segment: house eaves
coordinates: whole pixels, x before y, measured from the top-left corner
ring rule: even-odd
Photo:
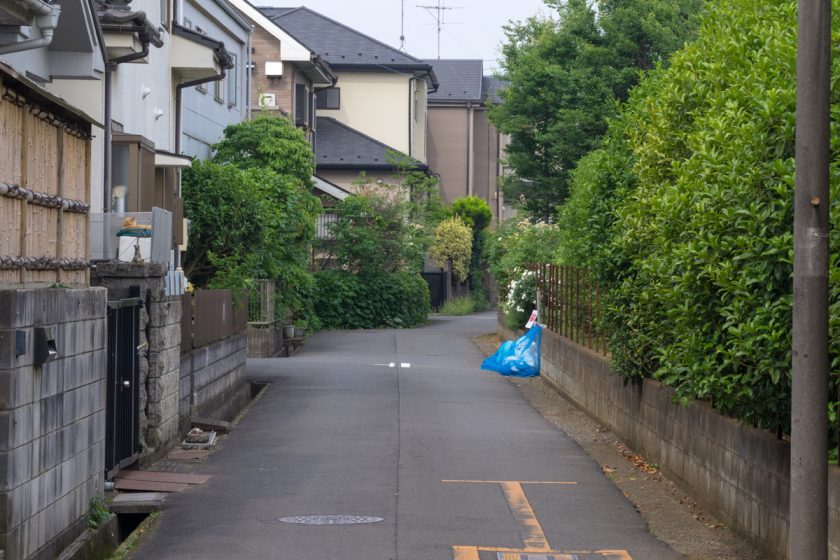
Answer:
[[[312,176],[315,187],[325,193],[339,200],[344,200],[353,193],[335,184],[315,175]]]
[[[311,62],[316,53],[303,44],[281,28],[268,17],[246,0],[228,0],[234,7],[247,17],[253,21],[281,43],[283,51],[282,60],[292,62]]]

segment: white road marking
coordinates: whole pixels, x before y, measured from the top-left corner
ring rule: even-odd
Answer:
[[[411,364],[407,362],[404,362],[400,364],[400,367],[405,368],[410,368],[411,366]]]

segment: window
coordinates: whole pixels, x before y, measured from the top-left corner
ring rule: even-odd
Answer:
[[[232,55],[233,61],[233,67],[227,71],[227,75],[225,79],[227,84],[227,98],[229,107],[235,107],[237,104],[238,70],[237,58],[235,54]]]
[[[155,148],[153,143],[141,136],[115,132],[113,136],[112,149],[112,186],[111,209],[114,213],[137,212],[150,212],[154,206],[173,212],[173,242],[182,243],[182,228],[183,210],[182,201],[178,195],[179,171],[173,167],[155,167]]]
[[[110,202],[112,210],[117,213],[147,211],[151,209],[155,178],[155,152],[154,144],[141,136],[119,133],[114,133],[112,145],[112,197]]]
[[[316,92],[316,107],[319,109],[340,109],[340,88],[326,88],[328,89],[323,89]]]
[[[169,0],[160,0],[160,4],[161,22],[162,25],[168,32],[169,28],[170,8],[169,4]]]
[[[295,124],[298,126],[310,126],[310,111],[311,105],[309,88],[302,84],[295,84]]]
[[[224,83],[223,85],[224,80],[217,80],[213,82],[214,92],[214,98],[216,102],[220,103],[224,103]]]

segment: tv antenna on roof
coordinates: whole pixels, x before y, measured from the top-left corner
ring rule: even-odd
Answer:
[[[437,58],[440,59],[440,38],[442,26],[446,24],[444,20],[446,10],[462,9],[459,7],[444,6],[443,0],[437,0],[437,5],[415,5],[417,7],[425,9],[432,17],[435,21],[437,25]]]
[[[405,0],[401,0],[401,26],[400,45],[399,50],[405,52],[405,45],[404,22],[404,4]]]

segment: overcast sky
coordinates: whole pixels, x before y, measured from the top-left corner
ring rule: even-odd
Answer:
[[[538,13],[549,13],[541,0],[448,0],[441,3],[454,9],[443,11],[445,23],[442,27],[440,54],[441,58],[479,58],[485,61],[485,72],[489,73],[496,68],[500,56],[499,47],[504,39],[502,26],[512,20],[523,20]],[[280,0],[251,0],[252,4],[267,6],[306,6],[396,48],[400,47],[401,0],[308,0],[304,3]],[[406,52],[418,58],[432,59],[437,57],[436,25],[434,18],[424,9],[416,5],[437,5],[437,0],[404,0]]]

